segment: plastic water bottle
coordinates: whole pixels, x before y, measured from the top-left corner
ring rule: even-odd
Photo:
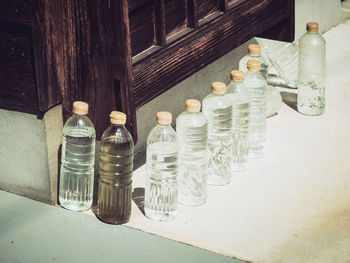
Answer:
[[[203,113],[208,121],[208,152],[209,156],[208,165],[208,176],[207,183],[213,185],[224,185],[229,183],[231,178],[231,167],[232,145],[232,105],[231,98],[225,94],[226,90],[226,85],[221,82],[214,82],[212,85],[212,93],[206,96],[203,101]]]
[[[146,168],[145,198],[144,205],[145,215],[151,219],[162,221],[171,220],[175,218],[177,209],[178,183],[177,175],[178,167],[178,152],[177,137],[175,132],[171,125],[172,121],[172,117],[171,113],[162,111],[156,114],[158,125],[152,129],[147,139]]]
[[[206,202],[207,194],[206,184],[207,178],[207,156],[208,134],[208,122],[204,116],[200,111],[201,104],[198,100],[188,99],[186,102],[186,111],[179,115],[176,121],[176,127],[179,151],[178,169],[179,187],[179,195],[178,199],[180,203],[187,205],[200,205]]]
[[[232,103],[233,114],[232,121],[233,142],[232,151],[232,171],[241,171],[246,169],[248,157],[248,135],[249,113],[250,106],[248,90],[244,84],[244,72],[239,70],[232,70],[231,73],[231,83],[227,87],[227,94],[231,97]]]
[[[93,199],[94,173],[95,141],[95,130],[91,120],[87,117],[88,111],[88,104],[80,101],[73,102],[73,115],[66,122],[63,129],[62,152],[60,175],[59,196],[59,201],[62,206],[67,209],[77,211],[81,211],[89,209],[91,207]]]
[[[308,115],[319,115],[325,112],[325,69],[326,65],[325,61],[326,43],[323,37],[318,33],[319,25],[315,22],[311,22],[307,24],[307,32],[299,39],[299,60],[298,83],[298,99],[297,103],[299,112]]]
[[[110,118],[111,125],[104,133],[101,139],[100,150],[100,162],[98,196],[98,216],[102,221],[113,224],[121,224],[129,222],[131,211],[132,187],[133,162],[134,150],[134,145],[132,137],[125,127],[126,120],[126,116],[124,113],[117,111],[111,111]]]
[[[243,57],[239,62],[239,70],[244,71],[242,72],[247,73],[247,64],[249,60],[256,60],[260,62],[261,63],[261,67],[260,72],[265,80],[267,81],[268,73],[268,64],[267,62],[261,55],[262,50],[260,46],[256,44],[251,44],[249,45],[248,46],[248,54]]]
[[[248,89],[250,100],[250,112],[248,133],[249,135],[249,149],[248,158],[261,158],[264,154],[266,134],[266,116],[265,118],[266,104],[267,84],[260,72],[260,62],[256,60],[249,60],[247,64],[248,71],[245,78],[245,85]]]

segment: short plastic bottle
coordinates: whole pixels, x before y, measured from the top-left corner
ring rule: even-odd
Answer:
[[[267,81],[268,75],[268,64],[266,60],[261,56],[262,50],[262,49],[259,45],[255,44],[249,44],[248,47],[248,54],[243,57],[239,62],[239,70],[244,71],[242,72],[247,73],[247,64],[249,60],[256,60],[260,62],[261,63],[261,67],[260,72],[264,79]]]
[[[208,135],[208,122],[200,110],[201,105],[199,100],[189,99],[186,102],[186,111],[180,114],[176,121],[176,128],[178,143],[178,168],[179,190],[179,194],[178,199],[179,203],[186,205],[200,205],[206,203],[207,193],[207,188],[206,184],[207,178],[207,157]]]
[[[178,197],[178,180],[177,176],[178,168],[178,153],[177,136],[174,130],[171,126],[172,120],[172,115],[168,112],[162,111],[157,113],[156,118],[158,124],[151,131],[147,139],[146,166],[145,195],[144,208],[146,216],[151,219],[161,221],[166,221],[174,219],[176,217]]]
[[[233,172],[245,170],[247,165],[248,157],[248,146],[249,148],[248,139],[249,111],[250,109],[249,94],[248,90],[244,84],[244,72],[239,70],[232,70],[231,73],[231,83],[227,87],[227,94],[231,97],[233,114],[232,121],[233,122],[232,127],[233,142],[232,151],[232,164],[231,168]]]
[[[324,39],[319,33],[319,25],[315,22],[307,23],[307,32],[299,39],[299,60],[298,83],[298,96],[297,103],[299,112],[306,115],[319,115],[324,113],[325,109],[325,87],[326,83],[325,76],[326,62],[325,64],[326,42]]]
[[[203,101],[203,113],[208,121],[208,176],[207,183],[211,185],[224,185],[229,183],[231,178],[231,167],[232,145],[232,105],[231,98],[226,94],[226,85],[222,82],[214,82],[212,85],[212,93],[206,96]]]
[[[260,62],[256,60],[249,60],[247,64],[248,71],[245,77],[245,85],[248,89],[250,100],[250,112],[248,133],[249,139],[249,145],[248,158],[260,158],[264,156],[265,145],[266,141],[266,119],[265,115],[266,109],[266,104],[267,84],[265,80],[262,76],[260,72]]]
[[[95,140],[96,136],[93,124],[87,116],[88,112],[88,104],[81,101],[75,101],[73,104],[73,115],[66,122],[63,129],[62,151],[59,190],[59,202],[64,208],[75,211],[81,211],[89,209],[91,207],[93,199],[94,177]]]
[[[110,122],[111,124],[102,135],[100,147],[100,162],[98,194],[98,216],[101,221],[112,224],[123,224],[128,222],[130,218],[131,212],[132,186],[133,163],[134,153],[134,143],[131,135],[125,126],[126,120],[126,116],[124,113],[117,111],[112,111],[110,115]]]

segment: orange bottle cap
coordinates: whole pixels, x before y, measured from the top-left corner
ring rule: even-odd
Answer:
[[[201,107],[201,105],[200,101],[193,99],[188,99],[185,104],[186,106],[186,110],[192,112],[199,112]]]
[[[255,60],[249,60],[247,63],[247,67],[249,71],[260,71],[261,67],[261,63],[259,61]]]
[[[73,113],[74,113],[78,115],[84,115],[88,114],[88,104],[84,102],[80,101],[77,101],[73,102]]]
[[[110,121],[112,124],[116,124],[123,125],[126,123],[126,114],[122,113],[124,112],[116,111],[112,111],[109,116],[110,116]]]
[[[221,82],[213,82],[212,85],[212,92],[215,94],[225,94],[226,90],[226,86],[225,83]]]
[[[231,78],[233,81],[242,82],[244,79],[244,72],[240,70],[232,70],[230,74],[231,74]]]
[[[168,125],[170,125],[172,122],[172,114],[169,112],[165,111],[161,111],[156,114],[156,119],[159,124]]]

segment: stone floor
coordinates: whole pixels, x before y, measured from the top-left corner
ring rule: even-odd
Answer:
[[[278,115],[268,119],[267,142],[267,150],[265,158],[250,161],[247,171],[234,175],[230,184],[224,187],[208,187],[208,203],[199,207],[190,207],[180,206],[176,220],[164,223],[151,221],[144,216],[134,203],[131,221],[127,226],[229,256],[256,262],[350,262],[350,88],[350,20],[324,33],[327,44],[327,74],[326,113],[320,116],[312,117],[302,115],[296,111],[296,94],[287,89],[282,92],[285,102]],[[144,186],[145,168],[144,165],[134,173],[134,185],[141,193]]]

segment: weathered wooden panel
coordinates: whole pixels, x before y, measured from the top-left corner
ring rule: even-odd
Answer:
[[[198,16],[199,19],[201,19],[210,14],[218,9],[218,5],[217,0],[197,0]]]
[[[0,32],[0,63],[4,66],[0,66],[0,78],[1,82],[0,95],[0,103],[2,107],[24,111],[30,111],[37,112],[38,108],[37,101],[37,94],[32,57],[31,39],[15,36]]]
[[[188,34],[180,40],[153,54],[136,64],[133,67],[134,77],[135,102],[137,107],[141,106],[197,71],[246,41],[252,37],[263,33],[263,32],[291,16],[292,9],[288,2],[277,0],[251,0],[242,2],[219,17],[203,25],[193,32]],[[289,23],[286,27],[288,32],[294,29]],[[289,41],[293,40],[291,36],[295,32],[289,33]]]
[[[174,34],[178,32],[187,26],[186,4],[186,0],[168,0],[166,1],[165,2],[165,6],[166,28],[166,34],[169,36]]]
[[[25,24],[31,24],[30,15],[29,4],[28,0],[1,0],[0,3],[0,21],[10,21]]]
[[[90,106],[89,115],[95,126],[98,139],[109,125],[109,112],[118,109],[124,111],[128,116],[129,122],[136,123],[134,119],[135,113],[133,99],[129,94],[130,89],[131,69],[131,55],[128,18],[128,9],[126,0],[108,2],[103,0],[85,0],[79,1],[63,0],[59,1],[43,0],[32,0],[32,15],[34,48],[39,95],[39,106],[43,109],[48,107],[62,97],[63,115],[66,120],[72,113],[72,101],[81,100],[88,102]]]
[[[135,55],[151,46],[154,42],[154,36],[153,13],[153,4],[152,0],[148,1],[143,1],[140,3],[134,3],[131,10],[129,7],[129,14],[130,28],[132,51],[132,55]]]

